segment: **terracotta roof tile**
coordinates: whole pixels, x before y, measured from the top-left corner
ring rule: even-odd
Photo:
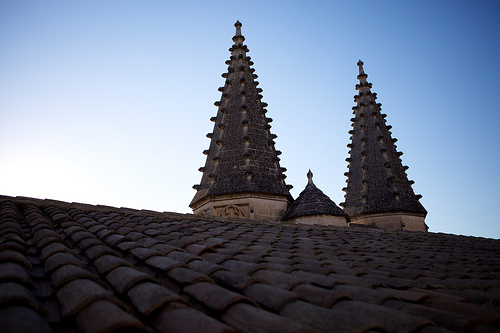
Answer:
[[[2,250],[0,253],[0,262],[14,262],[19,263],[31,270],[32,269],[32,265],[24,255],[18,251],[8,249],[10,250]]]
[[[59,238],[59,235],[53,230],[47,228],[43,228],[34,233],[34,240],[37,244],[38,243],[43,239],[48,237],[52,237]]]
[[[100,299],[113,299],[112,293],[96,282],[86,279],[77,279],[66,284],[56,292],[59,301],[62,307],[62,315],[68,317],[76,314],[90,303]]]
[[[252,276],[253,277],[270,285],[282,288],[288,290],[289,290],[300,284],[305,282],[303,280],[292,275],[287,274],[280,272],[269,270],[260,270],[255,272]]]
[[[205,275],[189,269],[184,267],[178,267],[170,270],[167,274],[168,276],[181,285],[189,285],[197,282],[206,281],[211,282],[211,279]]]
[[[32,288],[32,282],[30,277],[24,265],[20,265],[19,263],[5,262],[0,264],[0,282],[15,282],[28,287]]]
[[[178,267],[183,266],[183,263],[179,263],[179,262],[166,257],[160,256],[154,256],[145,260],[145,263],[149,266],[155,269],[162,271],[167,271],[174,268]]]
[[[104,275],[106,274],[115,268],[121,266],[130,266],[130,263],[123,259],[114,255],[103,255],[95,260],[94,263],[95,266],[100,273]]]
[[[344,300],[353,300],[347,293],[338,292],[334,290],[326,289],[307,284],[300,284],[291,290],[301,296],[301,298],[313,304],[328,308],[330,308],[339,301]]]
[[[181,303],[174,302],[170,304],[162,311],[157,315],[153,322],[154,325],[157,330],[162,333],[196,333],[200,332],[215,333],[226,333],[235,332],[237,331],[221,322],[201,312],[195,310]]]
[[[71,250],[65,245],[59,242],[55,242],[49,244],[43,248],[42,247],[40,259],[45,260],[52,255],[58,252],[64,252],[71,253]]]
[[[348,312],[356,312],[357,316],[361,316],[376,319],[378,326],[382,327],[391,332],[407,332],[414,331],[426,325],[432,325],[433,323],[428,319],[401,311],[394,310],[384,306],[378,305],[373,305],[368,303],[352,301],[347,301],[343,302],[340,302],[334,306],[333,310],[340,310]]]
[[[241,291],[247,286],[257,281],[253,278],[249,277],[246,275],[236,272],[227,271],[223,270],[218,270],[209,275],[211,278],[219,284],[224,286],[230,289],[235,290]]]
[[[440,309],[444,310],[448,312],[459,314],[473,318],[480,322],[490,324],[499,324],[500,316],[500,312],[499,310],[489,306],[472,304],[467,303],[455,302],[448,299],[429,298],[422,303],[434,309]]]
[[[230,270],[244,274],[249,275],[251,275],[257,271],[263,269],[265,269],[265,265],[236,260],[227,260],[222,263],[222,265]]]
[[[104,241],[104,242],[110,246],[114,247],[117,244],[122,241],[130,240],[125,236],[115,233],[108,235]]]
[[[226,268],[220,265],[215,264],[207,261],[201,260],[193,260],[188,263],[189,267],[194,270],[198,272],[206,275],[210,275],[214,272],[218,271],[219,270],[226,270]]]
[[[23,239],[16,235],[8,235],[6,236],[2,236],[0,239],[0,251],[9,250],[14,250],[21,253],[25,253],[26,251],[25,246],[25,242]]]
[[[102,241],[94,237],[87,237],[89,238],[84,238],[78,241],[77,244],[78,248],[79,248],[84,251],[91,247],[95,246],[96,245],[101,245],[102,243]]]
[[[24,306],[29,307],[39,312],[44,313],[35,296],[31,291],[24,286],[20,284],[12,282],[2,282],[0,285],[0,307],[4,307],[10,304],[21,304]]]
[[[304,281],[306,281],[314,285],[330,289],[339,283],[339,280],[336,279],[331,277],[309,272],[307,271],[295,270],[290,273],[290,274],[297,277]]]
[[[243,301],[251,303],[255,303],[254,301],[239,294],[212,283],[204,282],[199,282],[185,287],[183,291],[208,307],[219,312],[223,312],[228,307],[237,302],[241,302]]]
[[[9,217],[1,219],[4,220],[0,226],[0,237],[2,237],[8,235],[18,235],[19,237],[24,239],[25,237],[24,233],[21,227],[18,222],[14,219]]]
[[[52,283],[56,289],[60,288],[60,287],[69,282],[79,279],[87,279],[95,281],[97,283],[102,284],[98,278],[92,272],[87,269],[80,266],[77,266],[70,264],[59,267],[51,276]]]
[[[86,307],[76,315],[76,319],[79,329],[83,332],[110,332],[120,329],[123,331],[154,332],[154,331],[143,324],[139,320],[123,310],[114,303],[107,300],[97,300]]]
[[[93,246],[86,249],[85,248],[85,253],[88,258],[93,261],[104,255],[109,254],[113,255],[114,253],[115,255],[115,251],[114,251],[108,247],[101,244],[97,244]]]
[[[269,285],[262,283],[255,283],[248,286],[243,290],[243,294],[247,296],[252,299],[256,300],[260,305],[266,308],[271,309],[274,311],[279,312],[282,308],[284,306],[290,302],[302,297],[300,295],[281,288]]]
[[[74,255],[69,253],[63,252],[57,252],[46,259],[45,264],[45,270],[48,274],[52,272],[58,268],[65,265],[75,265],[85,267],[85,263],[80,259],[79,259]]]
[[[487,291],[468,289],[461,290],[445,289],[439,289],[439,292],[456,296],[464,300],[464,302],[469,302],[481,304],[488,304],[492,306],[496,306],[500,305],[500,292],[496,292],[488,289]]]
[[[0,326],[7,332],[20,332],[43,333],[48,333],[53,332],[44,316],[31,308],[20,305],[15,305],[7,308],[0,308]]]
[[[170,302],[183,302],[187,304],[185,299],[172,291],[163,286],[153,282],[146,281],[138,284],[130,289],[127,294],[135,307],[142,313],[146,315],[149,315]]]
[[[430,308],[426,306],[394,300],[389,300],[382,305],[421,317],[431,320],[438,325],[447,329],[455,331],[463,331],[468,325],[469,327],[475,320],[468,317],[448,312],[443,310]]]
[[[151,257],[159,255],[160,254],[156,251],[152,250],[148,248],[142,247],[135,247],[130,249],[130,253],[137,259],[143,261]]]
[[[129,251],[134,248],[138,247],[142,247],[141,245],[136,242],[132,241],[133,240],[130,240],[126,241],[122,241],[115,245],[116,248],[121,251],[125,252]]]
[[[110,271],[106,276],[106,280],[121,294],[125,294],[132,287],[140,282],[147,281],[154,281],[149,275],[129,266],[119,266]]]
[[[297,322],[280,316],[248,304],[242,303],[236,303],[225,311],[221,318],[225,322],[241,332],[313,332],[313,330]]]

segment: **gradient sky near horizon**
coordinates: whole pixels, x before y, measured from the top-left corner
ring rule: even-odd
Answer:
[[[195,193],[191,186],[199,182],[209,140],[204,135],[212,131],[213,123],[209,120],[217,111],[213,103],[221,98],[217,88],[222,85],[236,20],[240,20],[245,38],[271,118],[282,165],[288,169],[286,183],[294,185],[292,195],[296,198],[306,185],[308,168],[313,171],[315,184],[337,203],[342,203],[346,178],[350,122],[354,100],[358,58],[362,61],[395,137],[410,179],[415,180],[414,191],[423,195],[421,202],[429,212],[426,221],[430,231],[495,238],[500,238],[500,214],[496,211],[500,201],[500,112],[496,103],[500,95],[498,58],[500,53],[500,2],[448,0],[432,1],[206,1],[54,0],[40,1],[4,0],[0,2],[0,194],[183,213],[191,212],[188,205]]]

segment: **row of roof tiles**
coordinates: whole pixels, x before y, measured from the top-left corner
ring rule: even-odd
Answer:
[[[236,220],[85,205],[21,198],[0,197],[0,326],[15,330],[107,332],[119,329],[152,332],[179,332],[344,331],[360,332],[374,330],[393,332],[462,330],[483,331],[500,329],[500,241],[496,240],[431,233],[385,232],[347,228],[295,226],[244,220]]]

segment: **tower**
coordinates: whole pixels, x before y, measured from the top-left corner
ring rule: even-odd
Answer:
[[[246,54],[249,50],[243,43],[245,39],[241,34],[241,24],[238,20],[235,24],[236,32],[233,38],[234,45],[229,49],[231,56],[226,62],[228,66],[227,72],[221,75],[226,79],[224,86],[218,89],[222,94],[220,101],[214,103],[218,107],[217,116],[210,119],[215,123],[213,132],[206,135],[211,139],[209,149],[203,152],[207,156],[205,166],[199,169],[203,174],[200,184],[193,187],[197,191],[190,205],[195,214],[261,219],[279,220],[293,200],[289,192],[291,186],[284,183],[286,169],[280,166],[279,159],[281,152],[275,149],[275,135],[270,132],[272,119],[265,116],[267,103],[262,102],[262,89],[257,87],[259,83],[252,67],[253,63]]]
[[[341,226],[348,227],[347,218],[347,214],[339,207],[325,194],[318,188],[317,188],[312,179],[314,174],[309,170],[307,174],[308,182],[304,190],[298,196],[284,216],[282,220],[303,224],[315,224]]]
[[[352,142],[348,145],[350,149],[350,157],[345,160],[349,163],[347,174],[347,186],[344,190],[345,194],[344,210],[349,216],[352,223],[376,225],[382,229],[395,230],[412,230],[427,231],[427,227],[424,221],[427,212],[418,200],[422,197],[415,194],[412,188],[413,181],[409,181],[406,173],[407,167],[402,165],[400,157],[403,153],[397,151],[395,143],[397,139],[392,139],[390,130],[392,126],[386,124],[386,115],[381,113],[381,104],[376,102],[376,93],[371,93],[372,84],[367,81],[367,75],[364,71],[361,59],[357,64],[359,68],[358,83],[355,88],[360,92],[353,97],[357,105],[353,107],[352,129],[350,133]]]

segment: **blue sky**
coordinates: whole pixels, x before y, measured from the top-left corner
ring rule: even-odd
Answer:
[[[191,186],[200,182],[199,168],[205,162],[202,152],[210,144],[205,134],[212,131],[211,117],[217,112],[213,102],[221,98],[217,88],[222,85],[236,20],[240,20],[246,40],[273,124],[276,141],[295,198],[305,188],[307,169],[312,168],[315,184],[337,203],[343,202],[350,124],[358,59],[364,60],[365,70],[396,138],[416,193],[422,193],[430,231],[500,238],[499,198],[500,158],[499,111],[495,101],[500,95],[498,56],[500,52],[500,5],[499,1],[201,1],[53,1],[0,1],[0,8],[0,194],[44,198],[163,211],[190,212],[188,205],[195,192]]]

